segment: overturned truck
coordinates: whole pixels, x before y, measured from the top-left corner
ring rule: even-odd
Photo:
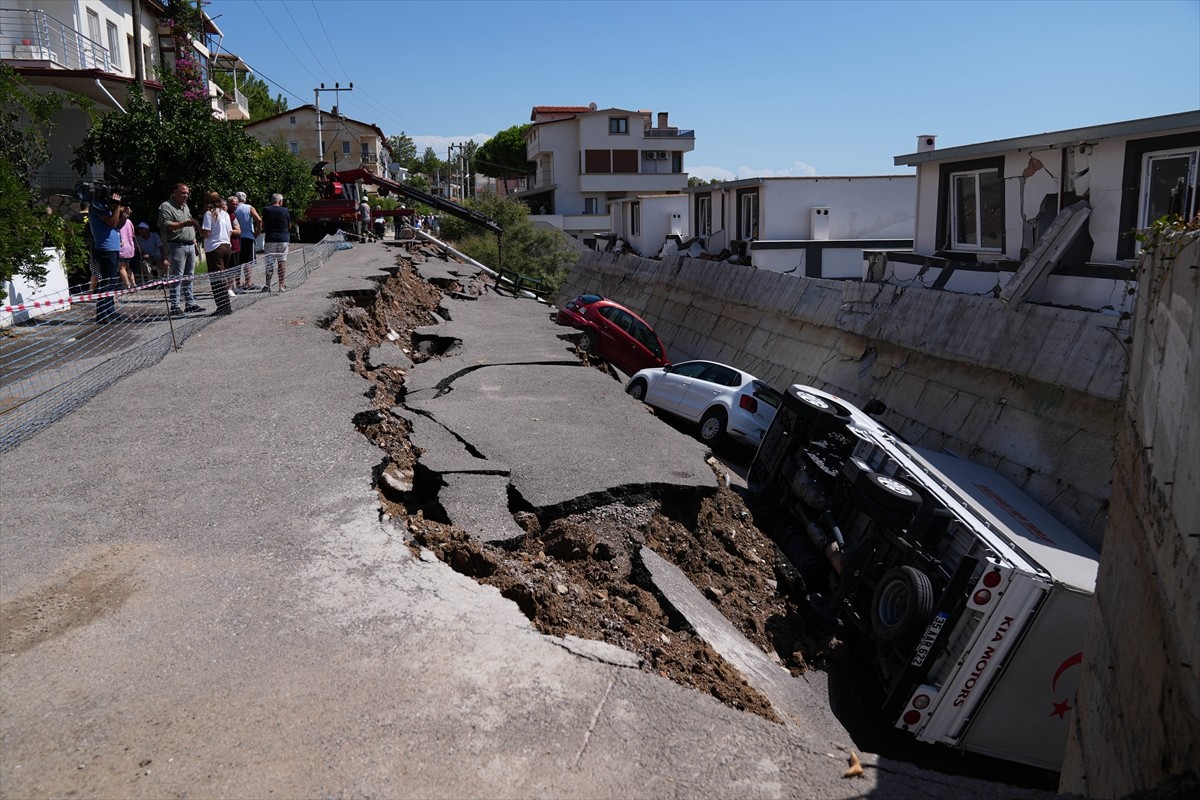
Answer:
[[[918,739],[1056,770],[1060,768],[1078,679],[1098,555],[1010,482],[989,468],[954,456],[914,447],[867,413],[833,395],[796,384],[788,390],[751,466],[747,481],[756,513],[768,518],[779,547],[800,573],[801,600],[811,624],[841,638],[864,640],[885,694],[884,716]],[[886,409],[874,400],[865,409],[876,414]]]

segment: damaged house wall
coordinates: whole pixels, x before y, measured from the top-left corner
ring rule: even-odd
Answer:
[[[1185,201],[1178,210],[1184,218],[1195,212],[1195,157],[1200,151],[1200,111],[1183,113],[942,149],[932,149],[896,157],[895,164],[916,166],[918,179],[915,245],[912,253],[889,253],[882,267],[874,269],[871,277],[905,285],[913,284],[972,294],[1000,293],[1054,223],[1056,216],[1077,203],[1085,203],[1090,215],[1080,234],[1050,260],[1051,271],[1029,296],[1032,301],[1127,313],[1132,310],[1136,249],[1131,232],[1145,225],[1143,205],[1147,197],[1168,188]],[[1193,159],[1190,176],[1174,187],[1175,171],[1189,156]],[[1000,202],[991,202],[983,176],[999,181]],[[1155,218],[1174,204],[1155,194]],[[985,236],[962,237],[979,221]],[[1167,168],[1157,166],[1165,155],[1177,165]],[[959,193],[960,180],[971,188]]]
[[[1154,788],[1176,774],[1200,770],[1200,501],[1200,416],[1197,412],[1197,372],[1200,368],[1200,239],[1193,233],[1187,246],[1173,258],[1170,246],[1161,247],[1145,267],[1135,319],[1130,372],[1122,410],[1108,530],[1091,614],[1082,675],[1062,773],[1061,792],[1109,799]]]
[[[1118,319],[1099,313],[1026,304],[1010,309],[995,299],[874,283],[811,279],[734,265],[674,257],[660,261],[590,252],[578,263],[560,291],[559,303],[585,292],[597,292],[632,307],[657,329],[674,361],[704,357],[738,366],[779,387],[798,382],[818,386],[860,405],[873,396],[889,405],[884,420],[915,444],[933,449],[948,449],[997,469],[1098,550],[1106,518],[1120,388],[1126,361]]]

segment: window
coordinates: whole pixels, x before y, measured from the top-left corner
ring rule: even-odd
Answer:
[[[693,361],[676,365],[671,368],[671,373],[677,375],[687,378],[699,378],[712,366],[710,362],[702,361]]]
[[[299,143],[296,141],[289,142],[289,147],[291,154],[295,155],[299,155]]]
[[[1177,215],[1188,221],[1197,212],[1197,164],[1200,159],[1200,148],[1175,149],[1144,154],[1141,180],[1138,227],[1145,228],[1164,216]]]
[[[343,140],[341,144],[342,144],[342,155],[349,155],[351,152],[351,142]]]
[[[738,240],[758,239],[759,234],[758,230],[759,220],[759,199],[757,190],[739,192]]]
[[[682,152],[671,152],[672,173],[681,173],[683,170],[683,156]]]
[[[707,194],[696,196],[696,207],[695,230],[697,236],[706,237],[711,235],[712,229],[711,195]]]
[[[953,249],[980,250],[1000,250],[1002,245],[1002,221],[1003,187],[998,170],[988,169],[968,172],[952,173],[950,177],[951,202],[950,209],[951,245]]]
[[[100,45],[101,37],[101,30],[99,18],[95,11],[90,9],[87,11],[88,31],[88,36],[96,45]]]
[[[127,60],[131,72],[136,71],[136,58],[134,44],[132,35],[126,35],[126,46]]]
[[[289,124],[293,126],[297,124],[297,119],[295,115],[291,115],[289,119]]]
[[[662,354],[662,350],[656,336],[647,325],[635,319],[631,318],[632,325],[630,332],[633,337],[657,358],[661,358]]]
[[[584,200],[584,214],[588,214],[590,215],[599,213],[599,199],[595,197],[586,197]]]
[[[122,68],[121,59],[120,35],[117,26],[112,22],[106,22],[108,45],[112,67],[118,70]]]
[[[624,135],[628,134],[628,117],[609,117],[609,131],[610,135]]]
[[[368,160],[370,157],[369,142],[361,142],[361,158],[364,160]]]
[[[742,381],[740,373],[726,366],[713,363],[699,379],[722,386],[731,387],[736,387],[740,385]]]
[[[630,207],[630,234],[633,236],[640,236],[640,202],[633,202]]]
[[[607,174],[612,172],[612,161],[611,159],[612,151],[608,150],[584,150],[584,158],[585,172],[589,174]]]
[[[638,154],[638,150],[612,150],[612,173],[635,174],[639,172]]]

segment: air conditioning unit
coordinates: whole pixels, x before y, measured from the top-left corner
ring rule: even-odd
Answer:
[[[667,160],[669,156],[668,151],[657,151],[657,158],[660,160]]]
[[[645,151],[644,155],[647,160],[657,160],[659,157],[657,151]]]

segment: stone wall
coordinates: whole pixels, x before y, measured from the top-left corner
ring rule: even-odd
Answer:
[[[1108,528],[1088,634],[1083,673],[1062,776],[1061,790],[1105,799],[1155,787],[1174,776],[1200,770],[1200,407],[1200,241],[1194,233],[1178,254],[1169,244],[1143,265],[1135,319],[1129,385],[1124,401]]]
[[[657,329],[674,361],[701,357],[736,365],[781,388],[796,382],[818,386],[859,404],[874,396],[889,405],[883,420],[918,446],[952,451],[996,468],[1098,549],[1106,520],[1114,453],[1114,436],[1126,359],[1127,324],[1114,315],[1026,304],[1008,309],[996,299],[892,285],[814,279],[715,262],[675,257],[660,261],[590,252],[576,265],[557,297],[559,303],[585,292],[597,292],[633,308]]]

